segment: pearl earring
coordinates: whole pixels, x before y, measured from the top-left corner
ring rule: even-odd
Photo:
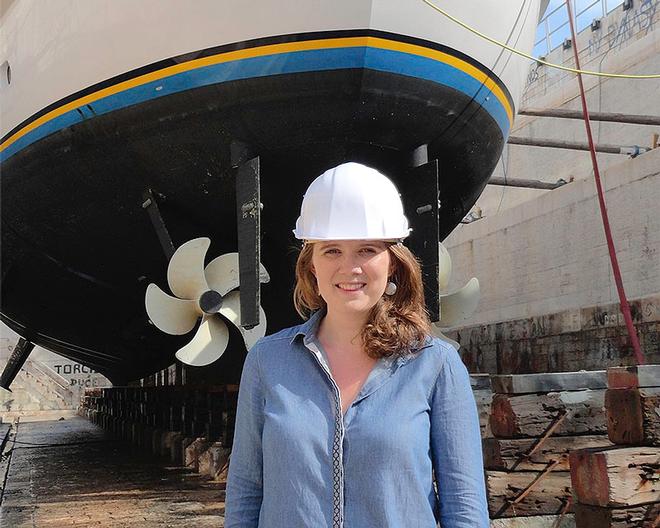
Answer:
[[[391,296],[395,294],[397,290],[397,287],[395,283],[391,281],[390,280],[387,284],[386,288],[384,293],[389,296]]]

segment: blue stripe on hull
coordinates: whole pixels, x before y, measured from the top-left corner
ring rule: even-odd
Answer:
[[[422,79],[454,88],[472,98],[488,111],[499,126],[504,138],[508,136],[510,125],[507,113],[498,98],[473,77],[445,63],[424,57],[396,51],[370,47],[352,47],[332,49],[306,50],[245,59],[208,66],[170,76],[116,93],[56,117],[21,137],[0,153],[0,161],[4,161],[27,146],[49,135],[93,117],[169,95],[197,88],[225,82],[283,74],[306,73],[317,71],[364,68]]]

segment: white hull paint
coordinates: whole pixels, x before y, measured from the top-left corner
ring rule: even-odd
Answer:
[[[305,1],[201,0],[186,2],[179,0],[14,0],[3,5],[0,23],[0,64],[8,63],[11,68],[11,83],[1,82],[0,136],[4,136],[22,122],[46,107],[85,88],[115,76],[167,58],[188,54],[208,48],[262,37],[319,31],[354,29],[374,29],[429,40],[460,51],[493,71],[507,87],[515,104],[519,99],[530,62],[487,42],[447,19],[420,0],[309,0]],[[438,6],[485,34],[524,50],[531,50],[542,0],[470,1],[436,0]]]

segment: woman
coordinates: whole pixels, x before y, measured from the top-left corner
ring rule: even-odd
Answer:
[[[410,233],[399,195],[391,181],[373,169],[351,162],[329,170],[314,181],[306,193],[294,234],[305,241],[296,265],[295,306],[303,317],[312,316],[303,324],[261,339],[247,355],[241,380],[235,435],[228,476],[225,527],[433,528],[441,521],[442,528],[488,527],[478,416],[466,370],[456,350],[445,342],[430,337],[430,325],[424,309],[421,273],[416,259],[400,241]]]

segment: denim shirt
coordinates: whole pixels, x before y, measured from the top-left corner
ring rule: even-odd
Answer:
[[[342,417],[338,387],[331,376],[327,360],[315,334],[323,313],[318,311],[305,324],[260,339],[247,356],[241,378],[235,432],[226,493],[225,528],[434,528],[440,522],[443,528],[487,528],[489,524],[486,500],[478,415],[467,372],[455,348],[438,339],[428,339],[424,347],[401,357],[379,359],[353,402]],[[437,494],[433,484],[433,473],[437,482]]]

